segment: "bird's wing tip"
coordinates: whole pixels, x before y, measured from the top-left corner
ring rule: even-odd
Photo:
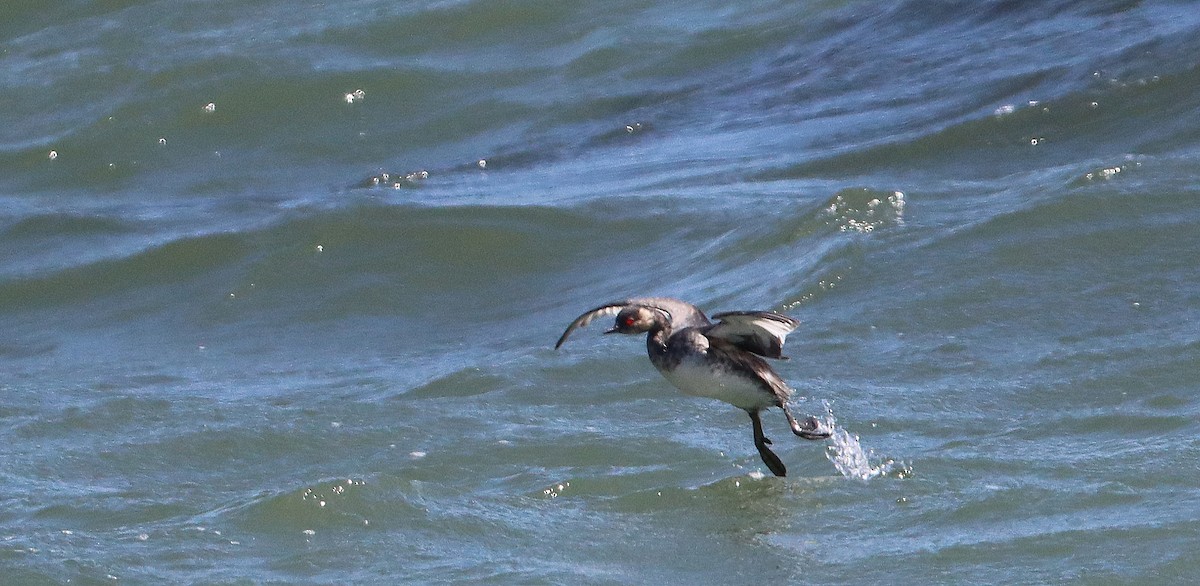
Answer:
[[[622,309],[630,304],[630,300],[623,300],[605,304],[583,313],[571,322],[554,346],[555,350],[559,349],[566,341],[572,332],[577,329],[586,326],[595,319],[605,315],[615,315]]]

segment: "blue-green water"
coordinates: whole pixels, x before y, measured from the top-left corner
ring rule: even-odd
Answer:
[[[0,8],[0,469],[0,583],[385,583],[1193,583],[1200,574],[1200,283],[1200,11],[1190,2],[536,2],[18,1]],[[650,294],[685,298],[708,310],[773,309],[803,320],[777,369],[801,394],[795,410],[835,418],[841,434],[827,445],[794,439],[777,411],[764,419],[790,477],[763,476],[745,415],[730,406],[679,395],[648,365],[641,342],[584,329],[557,353],[551,345],[578,313],[612,299]]]

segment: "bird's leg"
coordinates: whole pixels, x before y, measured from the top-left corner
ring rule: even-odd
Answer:
[[[823,429],[819,420],[814,416],[809,415],[802,424],[791,413],[785,402],[780,405],[785,415],[794,434],[804,439],[813,440],[828,439],[832,434],[831,430]]]
[[[772,442],[764,435],[759,411],[747,411],[753,423],[754,443],[763,461],[774,475],[781,477],[786,476],[786,468],[780,459],[767,447]]]

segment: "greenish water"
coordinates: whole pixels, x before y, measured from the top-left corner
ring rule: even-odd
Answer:
[[[1200,14],[1187,2],[918,2],[582,3],[509,2],[124,2],[7,3],[0,13],[0,228],[0,584],[309,583],[1121,583],[1190,584],[1200,572],[1200,413],[1197,164],[1200,147]],[[800,394],[794,409],[836,419],[840,434],[826,445],[790,439],[780,412],[763,418],[790,477],[765,477],[743,412],[677,393],[648,364],[642,343],[585,328],[558,352],[551,345],[580,311],[635,294],[679,296],[711,311],[771,308],[802,320],[777,368]]]

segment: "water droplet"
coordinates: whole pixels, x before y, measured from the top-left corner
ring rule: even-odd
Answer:
[[[56,150],[51,150],[48,155],[49,160],[54,160],[58,158],[58,154]]]
[[[210,113],[215,112],[216,107],[215,103],[211,102],[206,104],[203,108],[206,113]]]

